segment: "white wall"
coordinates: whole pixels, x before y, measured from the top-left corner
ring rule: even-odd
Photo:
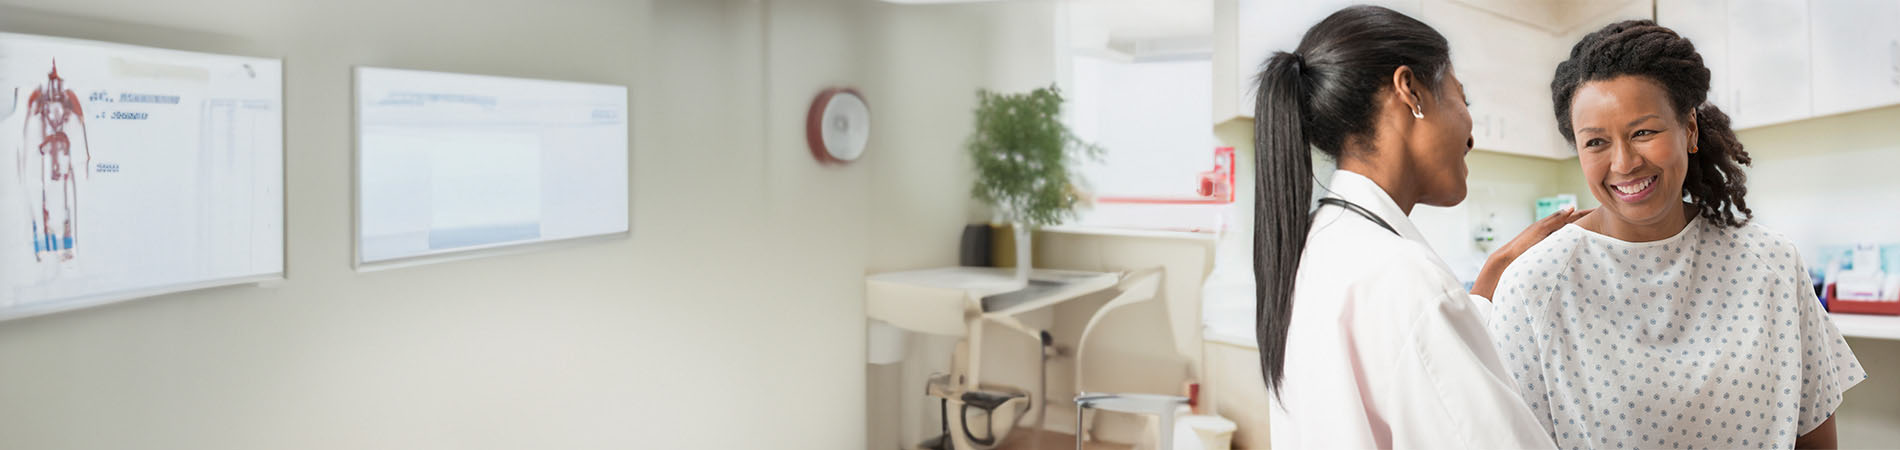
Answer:
[[[1900,121],[1900,106],[1881,109],[1748,130],[1738,133],[1745,147],[1755,160],[1748,172],[1748,202],[1761,224],[1783,233],[1809,253],[1821,245],[1849,245],[1862,241],[1900,244],[1900,231],[1885,225],[1900,222],[1900,181],[1892,169],[1900,166],[1900,130],[1892,126]]]
[[[889,28],[868,20],[890,6],[859,0],[461,1],[280,0],[62,1],[0,0],[0,30],[284,58],[286,74],[288,281],[274,288],[236,287],[173,295],[0,324],[0,448],[97,449],[865,448],[866,411],[862,278],[866,271],[953,264],[956,232],[967,216],[967,170],[957,165],[955,122],[967,119],[974,83],[908,99],[931,86],[899,80],[927,70],[981,63],[1014,42],[984,41],[934,59],[929,47],[886,47],[898,42],[964,37],[967,30]],[[354,64],[617,84],[633,86],[632,238],[600,244],[365,274],[350,270],[350,69]],[[832,85],[859,85],[880,115],[869,155],[850,167],[819,167],[805,150],[803,121],[811,96]],[[999,63],[966,69],[987,79],[1032,79]]]
[[[868,236],[874,249],[866,269],[871,273],[957,265],[957,237],[969,217],[967,188],[974,180],[970,170],[944,170],[969,166],[961,145],[974,125],[968,113],[976,106],[974,89],[987,77],[988,50],[970,38],[978,37],[985,20],[983,9],[957,5],[925,6],[882,5],[869,12],[867,57],[876,60],[866,94],[875,111],[871,146],[882,152],[868,155],[863,163],[871,166],[872,201],[883,214],[872,215]],[[912,336],[912,359],[936,358],[928,364],[866,365],[867,449],[889,450],[912,444],[937,428],[924,413],[927,404],[922,397],[922,380],[948,364],[946,345],[955,345],[952,340]]]
[[[1465,158],[1469,169],[1467,196],[1464,202],[1452,208],[1443,208],[1421,205],[1414,208],[1411,217],[1433,248],[1447,263],[1461,280],[1469,282],[1475,279],[1490,251],[1512,239],[1536,219],[1534,212],[1536,199],[1567,193],[1585,197],[1589,194],[1576,186],[1561,183],[1561,172],[1577,170],[1573,162],[1474,150]],[[1479,248],[1474,239],[1474,232],[1485,220],[1490,220],[1496,239],[1489,248]]]

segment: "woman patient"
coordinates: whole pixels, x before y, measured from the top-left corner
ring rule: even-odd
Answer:
[[[1796,248],[1783,237],[1749,222],[1743,166],[1751,162],[1722,113],[1705,102],[1711,75],[1690,41],[1648,20],[1616,23],[1583,38],[1557,68],[1551,87],[1560,132],[1575,145],[1588,187],[1602,206],[1520,256],[1500,281],[1490,327],[1506,369],[1512,373],[1517,388],[1561,448],[1748,448],[1833,447],[1833,415],[1844,391],[1866,377],[1851,351],[1819,304]]]

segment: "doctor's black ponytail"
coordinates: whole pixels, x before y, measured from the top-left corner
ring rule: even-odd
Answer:
[[[1437,89],[1450,63],[1447,39],[1424,23],[1393,10],[1374,6],[1354,6],[1337,11],[1309,29],[1294,52],[1277,52],[1268,59],[1259,75],[1255,115],[1256,191],[1254,248],[1256,292],[1256,330],[1264,379],[1276,393],[1284,375],[1285,350],[1297,270],[1311,222],[1313,175],[1311,148],[1335,160],[1366,151],[1379,111],[1379,94],[1390,90],[1393,74],[1401,67],[1409,67],[1429,91]]]

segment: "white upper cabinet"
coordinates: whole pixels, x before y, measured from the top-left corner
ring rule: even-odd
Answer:
[[[1451,44],[1453,64],[1471,102],[1473,133],[1477,149],[1512,154],[1561,159],[1575,157],[1575,150],[1558,132],[1550,85],[1557,64],[1567,58],[1569,49],[1582,37],[1610,23],[1624,20],[1653,18],[1651,0],[1576,2],[1529,2],[1517,0],[1423,0],[1424,20],[1443,33]]]
[[[1813,116],[1809,41],[1808,2],[1803,0],[1731,0],[1727,6],[1729,47],[1729,64],[1728,71],[1733,109],[1728,112],[1733,120],[1733,127],[1739,129],[1803,119]]]
[[[1728,0],[1662,0],[1656,3],[1655,13],[1658,23],[1672,29],[1682,36],[1690,40],[1704,60],[1704,65],[1711,70],[1711,84],[1708,101],[1730,115],[1736,114],[1735,90],[1730,79],[1733,74],[1729,64],[1730,41],[1729,37]]]
[[[1730,114],[1737,130],[1828,115],[1900,104],[1900,7],[1900,0],[1663,0],[1657,4],[1658,22],[1692,39],[1712,73],[1710,101]]]
[[[1900,0],[1825,0],[1810,2],[1811,44],[1813,88],[1813,111],[1815,115],[1826,115],[1860,110],[1900,103]]]
[[[1742,129],[1802,119],[1813,116],[1813,79],[1811,73],[1808,4],[1807,0],[1662,0],[1657,3],[1656,13],[1658,22],[1691,40],[1711,72],[1711,89],[1707,99],[1730,116],[1733,128]]]
[[[1454,72],[1463,84],[1473,125],[1472,131],[1476,149],[1551,158],[1564,158],[1573,154],[1556,132],[1548,85],[1555,63],[1545,44],[1554,40],[1549,32],[1525,22],[1504,19],[1492,12],[1453,0],[1424,0],[1422,20],[1439,30],[1449,41]]]

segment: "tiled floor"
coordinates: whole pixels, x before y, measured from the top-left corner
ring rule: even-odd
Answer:
[[[1032,433],[1023,433],[1013,436],[997,450],[1072,450],[1076,448],[1073,436],[1069,434],[1043,430],[1039,430],[1041,434],[1041,441],[1039,446],[1035,440],[1038,436]],[[1086,442],[1083,450],[1128,450],[1132,448],[1130,445],[1095,442]]]

